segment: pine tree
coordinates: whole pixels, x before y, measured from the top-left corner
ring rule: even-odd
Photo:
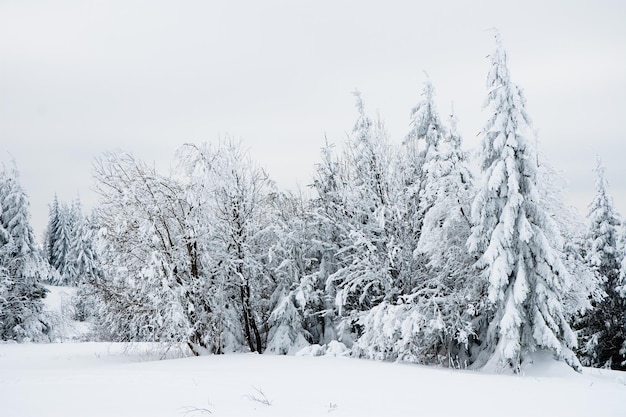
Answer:
[[[538,203],[536,158],[532,143],[527,137],[531,123],[525,109],[525,100],[519,87],[511,82],[507,62],[507,56],[496,34],[497,48],[491,56],[491,65],[487,82],[489,90],[486,105],[492,113],[482,133],[481,166],[484,178],[472,205],[473,228],[468,243],[469,250],[478,257],[476,266],[487,286],[487,295],[491,308],[479,333],[482,338],[482,360],[489,358],[490,365],[496,367],[507,366],[518,372],[524,359],[530,358],[536,349],[549,349],[577,370],[582,369],[571,349],[577,346],[576,337],[566,320],[561,294],[570,276],[562,261],[561,249],[550,236],[558,236],[558,231],[549,216]]]
[[[434,181],[433,175],[434,167],[428,165],[433,163],[433,159],[439,158],[439,148],[443,146],[444,137],[446,133],[434,101],[435,91],[431,81],[426,81],[422,92],[423,100],[416,105],[411,114],[411,129],[405,140],[409,162],[409,166],[414,168],[406,171],[409,176],[406,183],[411,185],[407,191],[416,190],[408,194],[413,196],[415,207],[412,211],[409,203],[409,213],[416,223],[415,231],[419,237],[421,233],[421,226],[424,220],[424,215],[434,203],[435,195],[431,192],[427,192],[426,188],[429,187],[429,183]],[[430,184],[431,188],[438,185]]]
[[[274,237],[270,252],[268,269],[276,286],[269,303],[273,306],[269,319],[267,351],[284,354],[293,353],[308,344],[324,344],[326,335],[325,304],[324,286],[326,281],[319,273],[320,260],[324,249],[308,204],[301,196],[287,195],[278,192],[272,198],[273,202],[272,206],[275,210],[273,231]]]
[[[426,81],[421,92],[421,99],[412,110],[410,118],[411,129],[405,139],[401,151],[399,166],[403,167],[398,174],[401,184],[400,201],[403,224],[409,226],[400,228],[398,239],[402,242],[401,271],[402,292],[406,294],[423,284],[428,272],[426,266],[430,261],[423,251],[416,249],[425,242],[421,239],[426,214],[433,206],[437,197],[437,188],[444,185],[437,182],[442,173],[436,171],[441,168],[441,152],[454,152],[450,146],[454,141],[450,136],[442,122],[435,104],[435,89],[430,81]],[[452,157],[465,157],[460,153]],[[447,141],[447,137],[453,142]]]
[[[620,292],[620,276],[621,262],[624,256],[619,249],[618,228],[620,224],[612,199],[608,192],[608,187],[604,168],[599,159],[595,170],[597,175],[596,188],[596,196],[590,205],[588,218],[590,222],[589,235],[590,244],[586,259],[601,281],[601,286],[606,295],[601,301],[594,302],[594,308],[583,317],[578,326],[584,342],[582,348],[584,363],[593,366],[604,366],[622,370],[626,369],[626,352],[620,352],[626,337],[626,303]]]
[[[5,169],[0,174],[0,339],[18,341],[41,338],[46,328],[41,315],[43,304],[42,300],[46,295],[46,290],[40,282],[48,277],[48,268],[37,247],[30,223],[29,206],[27,196],[20,184],[18,170],[15,168],[9,172]]]
[[[59,223],[60,209],[57,195],[55,194],[53,202],[49,207],[49,218],[46,233],[45,246],[47,259],[50,265],[54,265],[55,263],[54,244],[57,239]]]
[[[422,100],[413,112],[413,129],[404,147],[406,166],[420,167],[417,171],[404,170],[404,190],[415,189],[416,193],[404,192],[403,208],[405,223],[413,225],[397,234],[404,252],[400,270],[401,281],[400,298],[395,302],[384,302],[370,310],[362,319],[363,334],[353,349],[361,357],[427,363],[445,364],[449,366],[467,366],[469,339],[473,332],[472,322],[479,310],[480,296],[473,282],[472,260],[465,245],[470,232],[469,209],[472,177],[467,166],[466,155],[461,149],[461,139],[456,130],[455,119],[451,116],[451,127],[447,130],[440,121],[434,102],[434,89],[430,83],[426,83]],[[415,142],[419,142],[425,149],[419,153]]]
[[[65,281],[67,285],[77,286],[82,282],[90,280],[99,275],[99,269],[97,255],[93,243],[93,230],[88,223],[88,219],[83,216],[82,213],[80,200],[77,198],[71,207],[72,219],[71,242],[67,258],[68,265],[66,268]]]

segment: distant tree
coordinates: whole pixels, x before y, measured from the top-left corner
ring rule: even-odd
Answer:
[[[614,208],[612,199],[608,192],[607,181],[605,175],[605,169],[598,158],[595,171],[597,176],[596,187],[596,195],[589,208],[589,245],[586,260],[599,278],[601,287],[606,295],[602,300],[595,301],[593,310],[586,313],[578,325],[583,342],[582,350],[584,363],[592,366],[609,367],[622,370],[626,370],[626,352],[621,351],[626,337],[626,303],[620,292],[620,273],[621,263],[624,255],[618,248],[619,239],[618,228],[620,224],[618,215]]]
[[[57,195],[55,193],[54,199],[52,203],[49,207],[49,216],[48,223],[45,234],[45,251],[48,262],[52,267],[55,263],[55,253],[54,249],[55,243],[57,239],[60,219],[59,218],[61,214]]]
[[[497,48],[491,56],[491,66],[487,82],[489,90],[486,104],[492,115],[482,133],[481,166],[484,178],[472,205],[473,228],[468,243],[470,251],[478,257],[476,267],[487,285],[487,296],[491,307],[480,330],[482,362],[488,359],[490,366],[498,367],[507,366],[518,372],[522,362],[538,349],[549,349],[577,370],[581,369],[580,363],[572,351],[577,345],[577,340],[566,319],[562,297],[562,293],[571,277],[563,262],[563,255],[557,240],[548,236],[558,236],[558,230],[548,214],[538,202],[540,198],[537,192],[537,163],[532,143],[527,137],[531,122],[525,110],[525,100],[519,87],[511,82],[505,52],[496,34]]]
[[[71,233],[71,240],[66,262],[68,263],[65,269],[65,281],[68,285],[77,286],[81,283],[92,279],[100,275],[100,268],[98,262],[98,257],[94,245],[94,228],[89,225],[89,219],[83,216],[80,201],[78,197],[74,202],[71,209],[72,228]]]
[[[53,272],[49,282],[55,285],[77,286],[90,275],[94,273],[95,252],[92,247],[91,236],[85,224],[86,220],[83,215],[79,197],[69,207],[66,203],[60,202],[55,194],[54,200],[50,207],[49,214],[49,220],[46,232],[46,253]]]
[[[19,183],[19,174],[16,168],[8,171],[4,169],[0,173],[0,339],[21,341],[26,340],[36,340],[42,337],[47,327],[41,316],[43,301],[47,292],[40,282],[48,277],[49,270],[47,264],[39,252],[30,223],[29,205],[26,193]]]
[[[68,273],[70,248],[72,244],[73,222],[72,213],[67,205],[63,204],[58,206],[56,222],[56,227],[54,230],[54,234],[50,233],[50,239],[52,243],[51,248],[52,256],[51,261],[51,265],[59,274],[60,281],[56,284],[61,285],[66,284]]]

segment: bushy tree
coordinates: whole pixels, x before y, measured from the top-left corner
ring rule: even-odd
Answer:
[[[518,372],[522,362],[538,349],[549,349],[579,371],[580,363],[572,351],[578,344],[565,316],[562,293],[571,275],[564,264],[557,229],[543,207],[537,202],[541,199],[537,192],[537,162],[532,142],[528,138],[531,122],[525,110],[525,100],[519,87],[510,80],[506,54],[496,34],[497,48],[492,55],[487,84],[489,89],[486,106],[492,114],[482,133],[481,166],[484,178],[472,205],[473,230],[467,245],[477,257],[476,267],[486,284],[490,309],[485,318],[480,349],[492,367],[507,366]]]
[[[337,270],[328,277],[328,287],[333,287],[336,292],[337,311],[340,316],[338,333],[341,340],[349,344],[359,332],[358,319],[361,313],[367,311],[384,300],[396,298],[398,267],[396,261],[399,250],[398,243],[394,238],[398,212],[393,211],[396,206],[393,200],[397,195],[392,189],[393,184],[390,180],[390,174],[393,167],[392,151],[382,121],[374,122],[367,116],[359,93],[355,93],[357,100],[358,118],[347,143],[341,163],[343,167],[337,173],[343,183],[330,194],[324,189],[322,195],[333,207],[321,209],[320,214],[332,216],[327,220],[338,233],[338,245],[334,255]],[[318,186],[333,186],[332,184],[319,182]]]
[[[272,220],[267,209],[268,195],[274,185],[265,172],[254,163],[237,142],[226,142],[215,150],[205,144],[201,146],[187,145],[184,150],[185,161],[196,198],[204,208],[203,222],[210,225],[210,239],[205,249],[215,261],[216,267],[213,273],[221,283],[223,295],[236,310],[243,339],[250,351],[262,352],[265,348],[267,333],[262,324],[268,321],[269,308],[268,300],[276,284],[268,278],[267,268],[269,252],[272,236],[270,225]]]
[[[153,341],[165,343],[186,343],[194,354],[199,354],[203,349],[216,352],[221,351],[220,335],[215,314],[216,306],[220,301],[213,293],[206,270],[208,261],[198,247],[203,232],[191,217],[197,209],[196,201],[188,197],[182,185],[172,178],[160,175],[155,170],[127,154],[107,154],[98,160],[94,173],[101,202],[96,214],[105,243],[102,251],[103,277],[93,277],[91,284],[94,294],[100,299],[98,316],[100,325],[111,339],[125,341]]]

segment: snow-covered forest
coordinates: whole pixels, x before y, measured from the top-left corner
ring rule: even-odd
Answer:
[[[186,144],[174,155],[172,172],[165,174],[130,154],[119,152],[98,155],[92,171],[100,205],[85,216],[79,202],[52,201],[45,241],[37,243],[29,221],[29,202],[16,168],[5,168],[0,174],[0,339],[7,341],[54,341],[58,332],[43,308],[47,285],[77,286],[74,302],[75,319],[91,324],[88,341],[153,342],[169,346],[185,345],[193,355],[251,352],[292,355],[317,345],[320,350],[339,346],[354,357],[461,368],[519,372],[525,364],[547,351],[579,372],[586,366],[626,370],[626,228],[613,204],[603,167],[598,159],[596,197],[590,203],[587,218],[580,218],[562,197],[559,176],[538,151],[523,92],[509,74],[506,52],[496,35],[496,46],[489,59],[482,144],[475,157],[464,150],[455,115],[442,115],[437,109],[435,86],[426,81],[410,114],[410,129],[401,141],[391,141],[380,118],[372,117],[360,94],[355,92],[356,118],[347,140],[323,147],[311,183],[312,197],[278,190],[265,171],[250,158],[243,143],[227,138],[213,144]]]

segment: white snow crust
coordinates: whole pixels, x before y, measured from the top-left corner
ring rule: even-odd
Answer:
[[[585,368],[581,376],[563,363],[554,361],[550,354],[537,354],[532,364],[525,363],[519,376],[373,361],[342,356],[289,356],[246,354],[232,354],[160,360],[164,353],[149,344],[138,344],[128,351],[128,344],[87,343],[19,344],[0,344],[0,415],[5,417],[54,416],[70,417],[99,416],[319,416],[331,414],[335,416],[569,416],[626,416],[626,374],[618,371]],[[174,348],[168,352],[169,356],[181,354]]]

